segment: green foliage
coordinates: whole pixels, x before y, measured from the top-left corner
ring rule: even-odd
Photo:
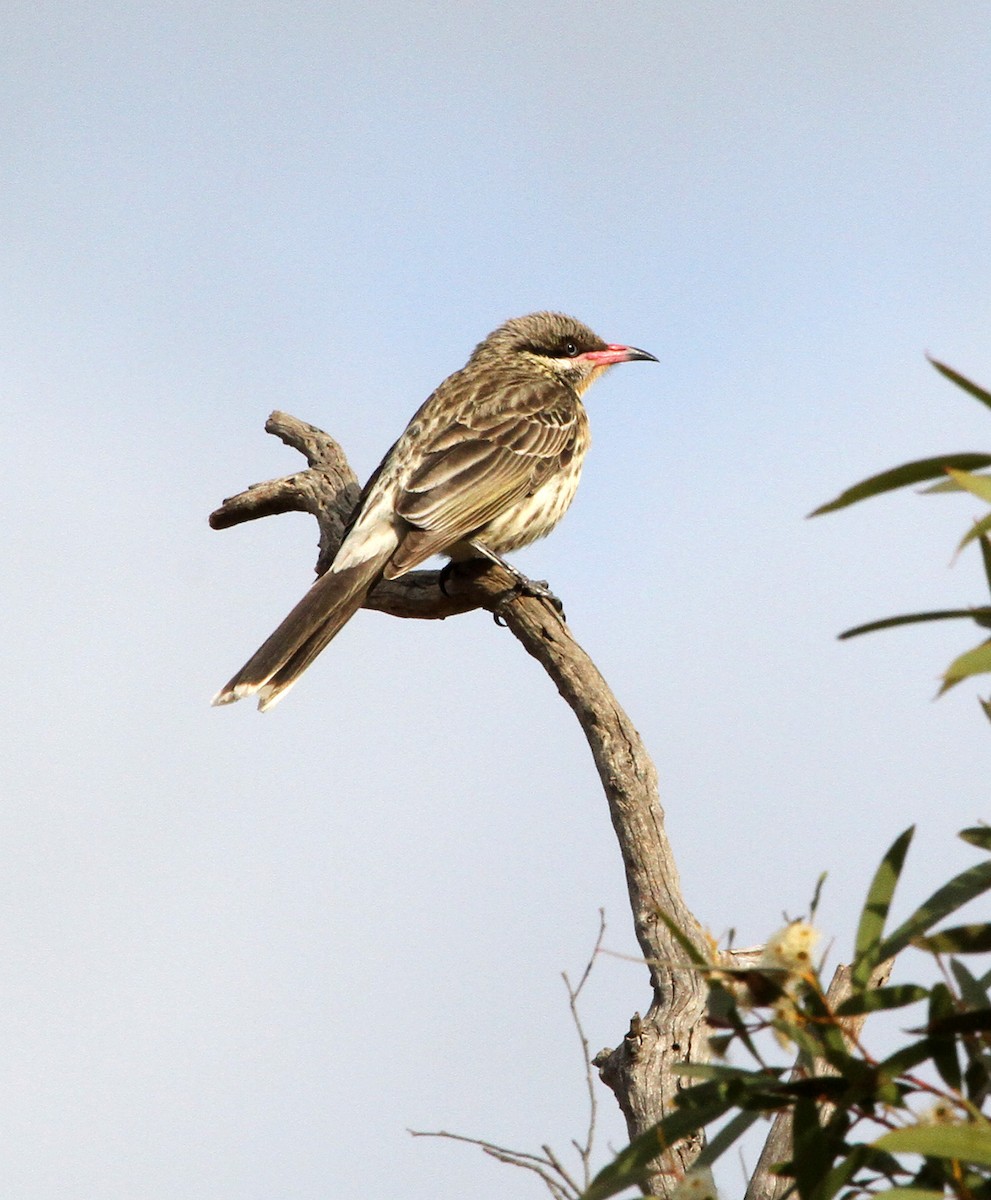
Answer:
[[[723,962],[686,961],[685,970],[702,970],[709,986],[709,1023],[718,1033],[710,1040],[721,1062],[681,1065],[685,1085],[672,1113],[626,1148],[593,1181],[582,1200],[605,1200],[640,1184],[652,1160],[679,1141],[723,1120],[703,1151],[697,1166],[709,1167],[761,1116],[791,1115],[791,1143],[785,1159],[774,1168],[799,1200],[827,1200],[868,1196],[897,1200],[928,1200],[949,1195],[965,1200],[991,1200],[991,970],[978,976],[956,956],[991,952],[991,924],[962,924],[934,931],[934,926],[991,888],[991,859],[984,858],[946,883],[890,932],[889,912],[913,834],[910,828],[893,843],[875,873],[859,920],[848,984],[841,998],[827,993],[810,953],[815,934],[806,922],[793,922],[770,941],[758,968],[736,969]],[[882,1060],[869,1051],[864,1031],[874,1015],[924,1004],[921,1026],[903,1031],[904,1043]],[[885,983],[891,959],[910,949],[935,961],[937,983]],[[991,850],[991,828],[963,830],[962,839],[985,852]],[[787,1064],[768,1062],[767,1034],[771,1033]],[[732,1052],[746,1060],[743,1066],[728,1061]]]
[[[991,455],[979,453],[952,453],[905,464],[869,478],[847,489],[832,501],[817,508],[810,516],[822,515],[895,489],[936,479],[940,481],[926,490],[930,493],[967,492],[991,506],[991,474],[979,473],[981,469],[991,466]],[[847,638],[901,625],[941,620],[962,619],[972,620],[980,629],[991,629],[991,605],[983,604],[978,606],[901,615],[868,622],[845,631],[839,637]],[[945,671],[939,695],[970,676],[991,672],[991,639],[985,639],[982,643],[958,656]],[[957,551],[976,541],[980,546],[986,580],[991,590],[991,512],[973,524],[960,540]],[[931,359],[932,365],[946,378],[986,406],[991,408],[991,393],[942,363]],[[991,701],[981,700],[984,713],[991,721]]]

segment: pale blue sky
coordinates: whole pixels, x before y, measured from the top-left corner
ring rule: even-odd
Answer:
[[[506,634],[480,613],[434,626],[361,614],[274,714],[206,703],[311,581],[316,531],[300,516],[213,534],[205,516],[224,496],[300,462],[261,430],[268,411],[283,407],[334,432],[366,475],[434,386],[503,318],[546,306],[572,312],[606,337],[651,349],[661,362],[618,369],[589,396],[595,444],[574,508],[556,534],[517,559],[563,597],[573,626],[653,749],[687,897],[704,923],[753,944],[806,904],[820,870],[829,870],[821,923],[841,956],[878,853],[911,821],[920,823],[905,902],[971,859],[952,835],[987,812],[988,730],[969,686],[932,705],[939,670],[976,636],[963,626],[915,630],[839,645],[836,631],[877,615],[984,600],[976,556],[948,565],[976,502],[899,496],[810,524],[802,516],[856,478],[914,456],[989,445],[987,413],[934,374],[926,350],[991,383],[991,25],[985,3],[520,4],[9,4],[0,80],[3,378],[7,422],[4,620],[10,669],[0,851],[6,1099],[0,1109],[3,1191],[22,1200],[308,1200],[332,1196],[539,1196],[539,1185],[460,1146],[409,1139],[406,1127],[449,1128],[531,1150],[581,1133],[584,1088],[559,971],[580,972],[605,905],[611,949],[632,951],[621,866],[587,750],[553,688]],[[644,971],[604,959],[590,984],[585,1013],[592,1048],[615,1044],[648,998]],[[618,1147],[622,1127],[603,1091],[603,1130]]]

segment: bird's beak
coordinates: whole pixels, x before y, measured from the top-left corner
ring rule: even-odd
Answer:
[[[604,366],[633,361],[659,361],[656,357],[648,352],[640,349],[619,344],[609,344],[604,349],[585,352],[581,357],[598,366]]]

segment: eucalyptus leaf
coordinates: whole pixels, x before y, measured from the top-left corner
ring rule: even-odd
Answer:
[[[967,491],[988,503],[991,503],[991,478],[986,476],[950,467],[947,471],[951,478]]]
[[[944,1200],[945,1194],[943,1190],[933,1191],[927,1189],[910,1187],[894,1187],[881,1192],[873,1193],[874,1200]]]
[[[875,872],[859,922],[855,943],[855,955],[851,975],[851,983],[855,989],[862,990],[867,986],[873,968],[882,960],[878,950],[894,891],[901,873],[909,846],[914,835],[914,825],[900,835],[890,847]]]
[[[967,843],[991,853],[991,826],[985,825],[978,825],[962,830],[958,836]]]
[[[696,1162],[697,1167],[708,1167],[714,1162],[731,1146],[758,1120],[765,1116],[763,1110],[756,1109],[739,1111],[719,1132],[709,1139]]]
[[[988,985],[986,981],[976,978],[965,963],[957,959],[951,959],[950,966],[964,1002],[971,1009],[978,1010],[991,1007],[991,998],[988,993]]]
[[[971,452],[959,452],[907,463],[872,476],[847,489],[831,501],[819,507],[808,515],[813,517],[838,510],[868,498],[907,486],[943,476],[950,467],[970,472],[991,465],[991,455]]]
[[[991,951],[991,924],[981,923],[953,927],[913,939],[911,944],[921,949],[934,953],[956,954],[985,953]]]
[[[913,614],[906,614],[873,621],[844,631],[838,635],[839,641],[883,629],[910,624],[955,619],[976,619],[975,611],[983,613],[991,610],[966,608],[950,610],[936,610]]]
[[[930,1038],[924,1037],[918,1041],[909,1043],[893,1053],[879,1064],[877,1070],[878,1076],[892,1080],[931,1058],[933,1053],[933,1043]]]
[[[991,539],[983,533],[979,538],[982,555],[982,560],[984,568],[986,580],[991,590]]]
[[[991,640],[987,640],[956,658],[945,671],[942,684],[938,694],[941,695],[967,678],[973,675],[991,672]]]
[[[681,946],[691,962],[697,966],[706,967],[710,965],[700,950],[669,914],[665,910],[657,909],[655,914],[665,925]]]
[[[963,537],[957,547],[957,553],[960,553],[968,545],[973,541],[987,534],[991,527],[991,514],[988,514],[980,520],[976,522],[970,530]],[[991,477],[988,477],[989,486],[991,484]]]
[[[721,1083],[704,1083],[681,1094],[678,1107],[660,1122],[638,1137],[598,1174],[580,1200],[605,1200],[630,1187],[637,1186],[652,1161],[682,1138],[698,1131],[734,1106],[735,1094]]]
[[[919,495],[953,494],[957,495],[965,490],[961,485],[951,478],[947,478],[924,488],[919,489]]]
[[[871,1146],[858,1144],[828,1172],[823,1180],[816,1188],[814,1193],[816,1200],[831,1200],[838,1190],[851,1181],[870,1156]]]
[[[927,1031],[932,1041],[932,1061],[944,1082],[955,1091],[961,1091],[962,1077],[956,1042],[951,1032],[944,1028],[945,1022],[954,1020],[957,1015],[955,1000],[946,983],[938,982],[933,986],[930,996]]]
[[[892,1131],[884,1135],[873,1144],[894,1154],[919,1154],[923,1156],[959,1160],[991,1167],[991,1125],[982,1122],[963,1125],[918,1125]]]
[[[758,1082],[763,1086],[775,1083],[781,1076],[782,1068],[755,1071],[717,1063],[677,1063],[674,1069],[676,1074],[683,1078],[692,1078],[704,1080],[718,1079],[723,1080],[740,1080]]]
[[[926,988],[913,984],[897,984],[857,993],[846,1000],[836,1010],[836,1016],[847,1016],[902,1007],[927,998],[929,994]]]
[[[945,377],[986,405],[991,408],[991,394],[969,379],[940,361],[929,356],[930,364]]]
[[[940,920],[991,888],[991,860],[980,863],[957,875],[931,895],[879,948],[880,959],[892,957],[906,947],[913,939],[926,932]]]
[[[978,1033],[991,1031],[991,1009],[984,1009],[948,1015],[929,1025],[928,1029],[929,1035],[942,1037],[945,1035]],[[959,1083],[955,1086],[959,1089]]]

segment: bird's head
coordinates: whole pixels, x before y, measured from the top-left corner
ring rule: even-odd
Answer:
[[[532,368],[543,374],[550,374],[566,382],[580,395],[609,366],[628,361],[658,361],[653,354],[627,345],[607,343],[580,321],[564,314],[549,312],[540,312],[508,320],[477,346],[471,361],[494,361]]]

